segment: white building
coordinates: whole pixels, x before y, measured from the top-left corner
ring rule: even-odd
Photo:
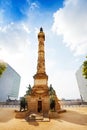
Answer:
[[[8,98],[9,97],[14,98],[12,99],[17,99],[18,97],[19,92],[20,82],[21,77],[20,76],[11,66],[7,64],[7,66],[6,70],[5,70],[0,78],[0,102],[6,101]]]
[[[87,102],[87,78],[86,80],[82,74],[82,65],[76,73],[76,76],[79,89],[81,97],[83,100],[83,101]]]

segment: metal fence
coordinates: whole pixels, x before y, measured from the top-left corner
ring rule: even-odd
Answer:
[[[20,105],[10,105],[4,104],[0,104],[0,108],[20,108]]]

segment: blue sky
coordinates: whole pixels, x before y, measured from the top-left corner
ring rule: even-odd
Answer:
[[[48,84],[48,85],[52,84],[59,98],[64,98],[68,99],[73,98],[79,98],[80,96],[75,74],[78,69],[82,64],[85,59],[85,57],[87,54],[87,13],[86,15],[87,9],[87,0],[52,0],[0,0],[0,59],[5,61],[13,67],[21,76],[21,82],[20,91],[19,95],[21,96],[25,94],[26,88],[30,83],[33,87],[34,80],[33,82],[33,76],[36,72],[37,62],[37,49],[38,42],[37,35],[41,26],[43,27],[46,36],[45,47],[46,67],[46,71],[49,77]]]
[[[14,0],[1,0],[0,2],[0,6],[1,10],[4,10],[3,15],[6,20],[6,21],[10,22],[13,21],[17,22],[21,20],[27,19],[27,14],[30,9],[32,12],[38,12],[38,10],[40,14],[40,12],[42,13],[46,12],[47,14],[47,12],[52,13],[52,12],[57,10],[59,8],[63,6],[63,0],[55,0],[55,2],[52,0],[48,1],[50,0],[16,0],[18,1]],[[31,17],[28,18],[31,19]]]

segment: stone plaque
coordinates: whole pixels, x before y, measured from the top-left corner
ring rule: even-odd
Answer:
[[[47,84],[47,80],[45,79],[36,79],[35,81],[35,85],[46,85]]]

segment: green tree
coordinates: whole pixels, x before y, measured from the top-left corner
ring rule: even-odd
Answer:
[[[0,77],[2,75],[6,68],[6,63],[2,62],[0,62]]]
[[[29,90],[27,90],[25,95],[30,95],[32,90],[30,83],[29,86],[26,88]]]
[[[82,70],[83,75],[87,80],[87,61],[86,59],[83,63]],[[87,56],[86,57],[87,59]]]

